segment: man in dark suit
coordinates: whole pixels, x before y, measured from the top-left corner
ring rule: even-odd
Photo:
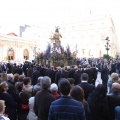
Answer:
[[[81,78],[81,83],[78,85],[83,88],[85,95],[85,100],[87,100],[88,96],[92,91],[93,93],[93,91],[95,88],[95,86],[91,84],[88,83],[88,79],[89,77],[87,73],[82,73]]]
[[[7,92],[12,95],[15,101],[17,102],[18,101],[16,92],[17,92],[15,88],[14,78],[13,74],[7,74],[7,81],[6,81],[9,87],[8,91]]]
[[[93,70],[91,69],[91,65],[87,65],[86,73],[87,73],[89,77],[88,82],[89,83],[91,84],[93,81]]]
[[[41,66],[39,72],[40,70],[41,76],[45,76],[46,70],[46,66]]]
[[[23,71],[25,76],[27,76],[27,69],[29,68],[29,64],[26,60],[25,63],[23,65]]]
[[[107,89],[107,84],[109,76],[107,75],[109,75],[109,71],[107,67],[107,65],[103,65],[103,69],[101,71],[101,76],[102,82],[105,86]]]
[[[113,61],[111,65],[111,74],[114,72],[116,72],[116,63]]]
[[[36,67],[33,68],[32,79],[32,85],[35,85],[37,82],[38,77],[40,77],[40,73],[37,69]]]
[[[68,78],[74,78],[74,76],[75,70],[73,64],[68,72]]]
[[[48,75],[51,79],[52,77],[53,67],[52,65],[48,71]]]
[[[75,71],[74,75],[75,85],[82,83],[81,82],[81,78],[80,80],[81,74],[81,65],[79,65],[77,70]]]
[[[33,64],[31,64],[27,71],[27,77],[30,77],[32,79],[33,68]]]
[[[47,66],[45,74],[45,76],[48,76],[48,74],[50,70],[50,66]]]
[[[98,69],[97,69],[95,64],[94,63],[92,67],[93,73],[93,83],[92,81],[93,85],[95,85],[96,79],[97,79]]]
[[[61,72],[61,67],[59,67],[58,70],[55,75],[55,82],[57,85],[60,78]]]
[[[52,74],[51,82],[54,83],[55,83],[55,76],[57,72],[58,72],[56,67],[54,67]]]
[[[68,78],[68,71],[64,69],[64,65],[61,69],[61,73],[60,78]]]
[[[8,74],[12,73],[12,63],[11,65],[10,61],[8,61],[7,66],[7,72]]]
[[[2,67],[2,71],[6,72],[7,70],[7,66],[5,62],[3,62]]]
[[[14,70],[14,74],[16,74],[16,73],[20,75],[22,75],[23,72],[22,67],[21,69],[19,65],[18,64]]]

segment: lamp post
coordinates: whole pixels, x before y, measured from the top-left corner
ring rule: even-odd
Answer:
[[[107,41],[105,46],[107,53],[108,56],[108,50],[109,52],[111,45],[110,47],[109,40],[110,42],[109,37],[106,37],[105,41],[106,40]]]

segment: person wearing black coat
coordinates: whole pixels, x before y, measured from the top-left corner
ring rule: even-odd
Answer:
[[[71,66],[70,70],[68,72],[68,78],[74,78],[74,75],[75,71],[74,66]]]
[[[112,62],[111,67],[111,74],[114,72],[116,72],[116,63],[114,62]]]
[[[7,92],[12,95],[15,101],[17,102],[18,101],[15,87],[14,78],[13,74],[7,74],[7,81],[6,81],[9,87]]]
[[[38,77],[40,77],[40,73],[37,69],[36,67],[33,68],[32,79],[32,85],[35,85],[37,82]]]
[[[58,86],[58,82],[60,78],[61,72],[61,68],[58,68],[58,69],[55,75],[55,82]]]
[[[7,70],[7,64],[6,66],[5,61],[2,65],[2,71],[6,72]]]
[[[17,108],[18,116],[18,120],[27,120],[27,116],[29,111],[28,102],[29,104],[29,98],[28,94],[23,90],[25,90],[25,86],[24,86],[23,82],[17,82],[16,85],[17,92],[18,102],[18,110]]]
[[[8,75],[10,73],[12,73],[12,65],[9,61],[7,64],[7,71]]]
[[[51,80],[48,76],[45,76],[41,81],[42,90],[41,90],[38,92],[37,93],[35,96],[34,111],[37,116],[38,116],[38,120],[48,120],[49,107],[50,107],[51,102],[55,100],[55,97],[51,94],[49,90],[50,90]]]
[[[46,67],[45,76],[48,76],[49,70],[50,72],[50,67],[48,67],[47,69]]]
[[[17,65],[14,70],[14,74],[19,73],[17,74],[22,75],[23,72],[22,67],[21,69],[19,65]]]
[[[90,93],[92,93],[95,88],[95,86],[91,84],[88,83],[88,77],[89,77],[87,73],[82,73],[81,78],[81,83],[79,84],[78,85],[83,88],[85,95],[85,99],[86,101]]]
[[[14,99],[12,95],[7,92],[8,88],[8,85],[5,81],[1,83],[0,86],[0,99],[5,101],[6,108],[5,109],[5,114],[9,115],[8,116],[9,119],[10,117],[10,120],[16,120],[17,116],[16,117],[17,113],[16,115],[17,105],[18,105],[16,101]]]
[[[29,68],[29,64],[26,60],[25,63],[23,65],[23,71],[25,76],[27,76],[27,69]]]
[[[39,72],[40,70],[41,76],[45,76],[46,68],[43,66],[41,66]]]
[[[104,65],[102,70],[101,71],[101,76],[102,82],[105,86],[107,88],[108,77],[109,71],[106,65]]]
[[[57,72],[57,69],[55,67],[52,73],[51,83],[55,83],[55,76]]]
[[[120,74],[120,62],[119,61],[120,60],[116,61],[116,73]]]
[[[51,69],[48,70],[48,75],[51,79],[52,78],[53,68],[53,66],[49,68]]]
[[[90,119],[93,120],[110,120],[110,111],[106,95],[107,91],[106,87],[102,84],[98,84],[94,91],[89,95],[87,101],[89,105],[90,111]]]
[[[93,73],[93,82],[92,82],[93,84],[94,86],[97,78],[98,71],[94,63],[92,67]]]
[[[93,81],[93,71],[90,65],[88,65],[86,71],[87,75],[88,73],[89,78],[88,79],[88,83],[90,83],[90,85]]]
[[[78,68],[75,72],[74,75],[75,85],[82,83],[81,82],[81,77],[80,79],[81,75],[81,66],[78,66]]]
[[[33,68],[33,64],[31,64],[27,71],[27,77],[30,77],[32,79]]]
[[[115,120],[115,111],[114,111],[116,106],[120,106],[120,91],[119,93],[120,89],[120,84],[115,82],[115,83],[112,84],[112,92],[109,94],[107,94],[108,104],[109,102],[110,114],[110,119],[108,120]]]
[[[60,79],[61,78],[68,78],[68,71],[64,69],[64,66],[61,71]]]

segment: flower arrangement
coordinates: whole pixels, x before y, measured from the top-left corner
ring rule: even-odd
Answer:
[[[74,60],[75,62],[74,56],[70,49],[70,48],[69,44],[66,48],[66,49],[65,51],[63,46],[61,46],[58,48],[56,48],[53,52],[51,46],[49,43],[44,53],[43,52],[39,54],[38,59],[42,61],[50,61],[60,63],[65,63],[66,61],[70,62],[70,60],[72,64]]]

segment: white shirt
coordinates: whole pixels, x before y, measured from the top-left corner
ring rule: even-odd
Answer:
[[[35,115],[34,110],[34,101],[35,97],[31,97],[30,99],[29,97],[29,110],[28,117],[27,115],[28,120],[37,120],[39,118]]]
[[[1,120],[11,120],[9,118],[4,116],[5,115],[0,115],[3,119],[0,119]]]

